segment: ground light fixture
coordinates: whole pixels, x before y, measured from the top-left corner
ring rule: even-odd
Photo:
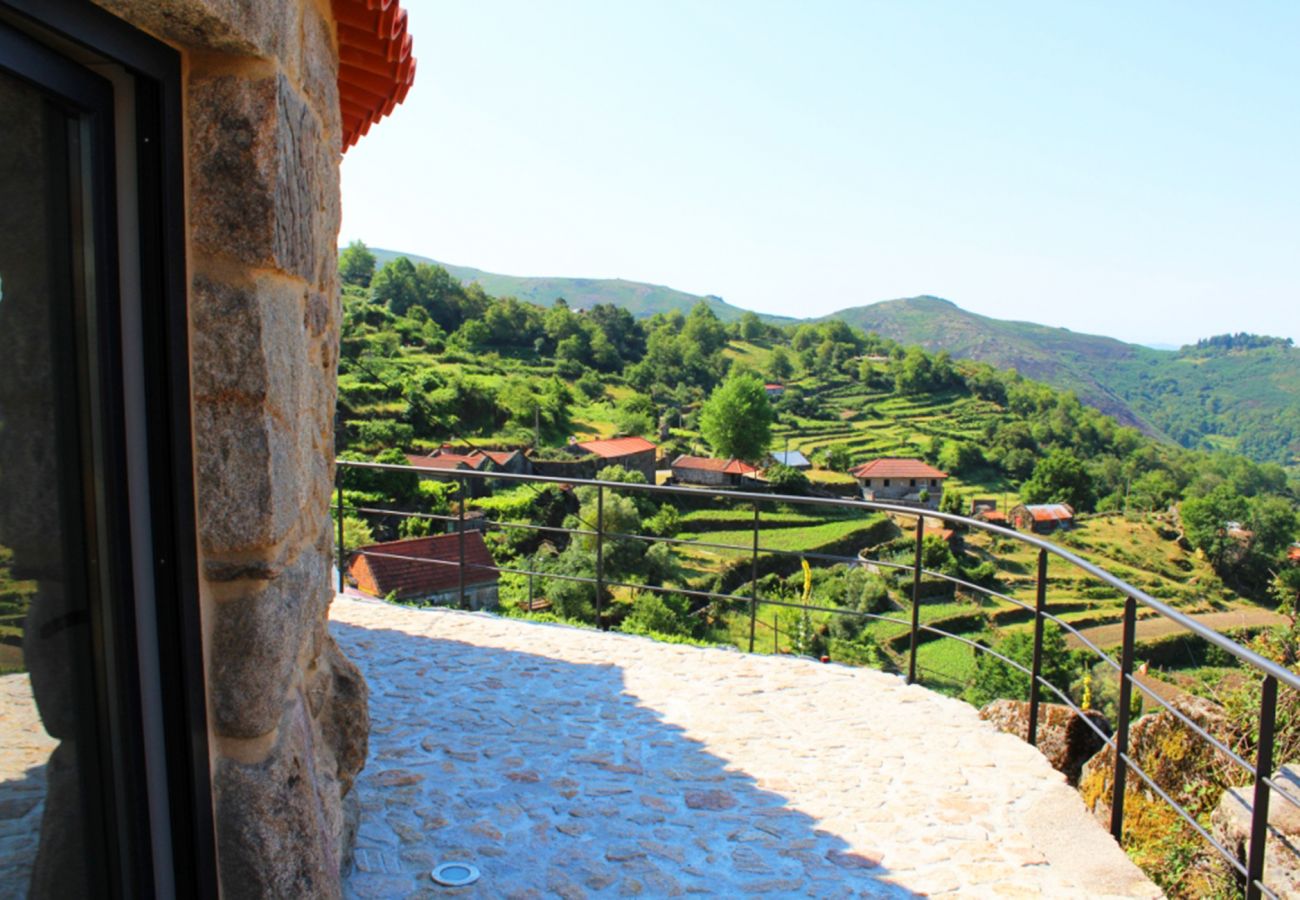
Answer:
[[[474,883],[480,878],[480,871],[474,866],[468,863],[456,861],[448,861],[440,864],[433,869],[431,873],[432,880],[438,884],[450,887],[457,887],[466,886]]]

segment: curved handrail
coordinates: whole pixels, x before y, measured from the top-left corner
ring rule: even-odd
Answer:
[[[1071,564],[1233,656],[1296,690],[1300,690],[1300,676],[1246,648],[1075,554],[1047,540],[975,519],[928,509],[870,501],[750,492],[707,487],[641,484],[493,471],[467,470],[436,471],[398,464],[337,460],[338,465],[352,468],[402,472],[427,477],[458,480],[464,478],[593,487],[658,494],[720,497],[753,503],[757,501],[842,509],[857,509],[933,519],[983,531],[1043,550]]]

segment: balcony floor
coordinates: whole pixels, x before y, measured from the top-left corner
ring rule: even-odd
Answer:
[[[880,672],[661,643],[633,637],[442,610],[419,610],[340,596],[332,608],[332,631],[370,683],[370,758],[356,785],[363,811],[348,896],[474,896],[511,898],[705,894],[832,897],[933,895],[1055,897],[1160,896],[1085,809],[1079,797],[1034,749],[978,720],[975,709]],[[428,872],[441,861],[469,861],[483,872],[476,886],[451,890],[434,885]]]

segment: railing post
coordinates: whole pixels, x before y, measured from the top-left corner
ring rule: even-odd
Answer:
[[[344,589],[345,544],[344,531],[344,516],[343,489],[340,483],[336,489],[337,540],[337,554],[338,558],[337,569],[338,573],[337,582],[337,593],[342,594]]]
[[[1272,774],[1275,731],[1276,707],[1278,682],[1274,676],[1266,675],[1262,683],[1258,750],[1256,764],[1251,834],[1248,858],[1246,896],[1247,900],[1258,900],[1262,893],[1259,886],[1263,879],[1267,843],[1270,790],[1266,780]]]
[[[459,481],[458,523],[458,554],[459,558],[458,573],[458,607],[464,609],[466,605],[465,596],[465,509],[467,498],[467,481],[462,477]]]
[[[1129,721],[1131,709],[1132,679],[1136,622],[1136,600],[1130,596],[1125,602],[1119,693],[1118,724],[1116,733],[1115,760],[1111,809],[1111,834],[1117,842],[1122,842],[1124,801],[1127,769],[1126,755],[1128,751]]]
[[[1029,719],[1027,739],[1030,744],[1036,747],[1040,699],[1040,683],[1042,664],[1042,654],[1045,624],[1046,596],[1048,557],[1046,549],[1040,549],[1038,559],[1035,624],[1030,691],[1030,700]]]
[[[916,525],[911,625],[910,634],[910,651],[907,683],[912,684],[916,682],[916,671],[919,629],[919,617],[924,528],[924,516],[918,513]]]
[[[774,613],[772,626],[773,632],[773,655],[779,655],[779,637],[778,616]]]
[[[604,630],[602,606],[603,584],[604,579],[603,562],[603,485],[597,485],[597,518],[596,541],[596,592],[595,601],[596,623],[599,630]]]
[[[753,533],[753,547],[751,565],[751,576],[749,637],[748,652],[754,653],[757,606],[757,590],[760,514],[759,504],[755,501],[754,506]]]

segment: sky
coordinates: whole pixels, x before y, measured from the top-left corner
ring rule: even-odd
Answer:
[[[1018,3],[714,0],[547,0],[402,0],[414,39],[418,75],[407,101],[344,155],[342,238],[505,274],[626,278],[722,298],[745,309],[803,317],[898,297],[932,294],[984,315],[1033,321],[1145,343],[1177,345],[1216,333],[1244,331],[1300,337],[1300,2]]]

